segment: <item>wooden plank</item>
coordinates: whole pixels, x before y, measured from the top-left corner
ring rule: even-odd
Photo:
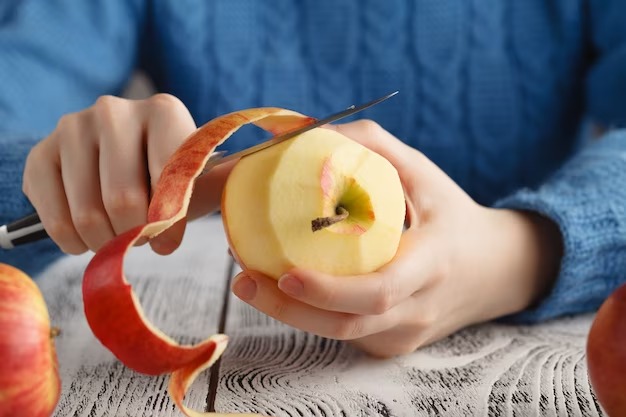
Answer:
[[[53,324],[61,328],[62,333],[56,341],[62,381],[62,394],[54,416],[180,416],[167,394],[167,376],[153,377],[143,376],[125,367],[95,339],[87,325],[83,310],[81,290],[82,275],[91,254],[76,257],[66,257],[51,267],[37,279],[48,305]],[[147,247],[133,248],[126,262],[127,277],[133,285],[148,318],[156,325],[180,343],[195,343],[216,332],[226,284],[227,246],[219,217],[194,222],[189,225],[182,246],[173,254],[164,258],[155,254]],[[186,404],[195,409],[203,410],[206,406],[210,375],[208,371],[200,375],[187,397]]]
[[[274,416],[452,416],[549,415],[592,416],[602,415],[588,384],[584,354],[585,340],[592,317],[588,315],[534,326],[513,326],[490,324],[469,328],[431,346],[423,348],[411,355],[385,360],[374,359],[352,348],[349,344],[325,339],[293,329],[261,314],[236,298],[232,296],[226,326],[231,341],[222,359],[215,408],[223,412],[254,412]]]

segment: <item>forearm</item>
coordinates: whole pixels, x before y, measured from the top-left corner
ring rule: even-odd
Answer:
[[[485,282],[489,282],[489,288],[485,288],[484,296],[491,299],[493,303],[492,308],[486,310],[487,315],[480,321],[485,321],[518,313],[534,305],[548,294],[558,274],[560,261],[562,256],[562,239],[558,227],[550,220],[533,212],[524,210],[496,209],[487,208],[487,225],[483,227],[486,233],[482,237],[482,243],[487,242],[486,250],[481,246],[481,252],[486,252],[485,259],[482,263],[486,269],[482,274],[486,277]]]
[[[512,320],[530,322],[548,319],[567,314],[581,313],[595,310],[608,295],[622,282],[626,281],[626,131],[614,131],[593,145],[583,150],[537,190],[524,189],[497,203],[497,207],[535,213],[546,218],[558,227],[562,238],[563,252],[558,264],[558,273],[542,278],[549,281],[543,296],[538,297],[537,302],[523,312],[511,317]],[[543,261],[546,266],[554,261],[554,252],[545,252]]]

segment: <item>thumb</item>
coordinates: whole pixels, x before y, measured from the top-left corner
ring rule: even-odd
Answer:
[[[150,245],[153,251],[161,255],[167,255],[172,253],[179,247],[184,235],[187,219],[183,218],[154,238],[150,240]]]
[[[204,176],[199,177],[196,181],[187,214],[187,216],[177,222],[150,241],[151,248],[157,253],[161,255],[167,255],[171,253],[179,247],[184,235],[187,221],[192,220],[201,216],[217,210],[220,204],[221,194],[226,180],[236,161],[233,161],[216,167]]]
[[[220,207],[222,195],[227,179],[231,171],[238,161],[230,161],[225,163],[215,166],[207,173],[201,176],[196,179],[187,215],[190,220],[192,220],[207,214],[217,211]]]
[[[175,97],[167,94],[158,94],[142,102],[144,111],[145,123],[145,136],[150,182],[153,194],[164,167],[176,150],[196,129],[195,123],[190,113],[183,103]],[[150,241],[150,245],[155,252],[162,255],[170,254],[181,244],[187,220],[186,218],[179,221]]]

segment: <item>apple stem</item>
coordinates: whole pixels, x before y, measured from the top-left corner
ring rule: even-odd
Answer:
[[[52,327],[50,330],[50,338],[53,339],[57,337],[61,332],[60,328],[56,327]]]
[[[336,215],[332,216],[316,218],[317,219],[312,220],[312,231],[315,232],[323,229],[348,218],[349,213],[343,206],[338,206],[336,210]]]

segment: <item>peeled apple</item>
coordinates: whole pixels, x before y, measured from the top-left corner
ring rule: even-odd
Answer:
[[[375,271],[390,261],[396,253],[403,230],[406,206],[402,185],[395,167],[385,158],[362,145],[331,129],[316,128],[262,151],[247,156],[237,163],[227,179],[222,198],[222,220],[233,254],[243,268],[258,271],[276,279],[293,267],[312,269],[334,275],[355,275]]]

